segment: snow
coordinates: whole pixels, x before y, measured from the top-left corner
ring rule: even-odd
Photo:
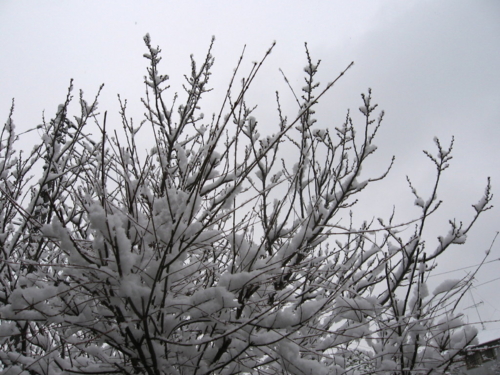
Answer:
[[[479,200],[479,202],[473,205],[474,208],[478,213],[484,210],[484,209],[488,203],[488,200],[486,195]]]
[[[256,284],[259,280],[259,276],[263,275],[263,270],[254,270],[256,271],[246,272],[245,271],[232,274],[227,272],[222,275],[219,280],[218,285],[219,286],[227,288],[227,290],[232,291],[239,290],[251,282]]]
[[[0,345],[7,337],[15,335],[20,334],[15,322],[2,321],[1,323],[0,321]]]
[[[359,110],[363,115],[367,116],[369,111],[368,112],[368,108],[365,106],[361,106],[360,105]]]
[[[451,291],[457,287],[461,281],[460,279],[456,279],[454,280],[450,279],[444,281],[440,284],[434,289],[433,294],[435,295],[443,293],[447,293]]]
[[[425,207],[425,203],[423,199],[419,197],[417,197],[414,202],[415,205],[420,207],[423,208]]]

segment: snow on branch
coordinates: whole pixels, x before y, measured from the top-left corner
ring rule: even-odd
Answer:
[[[362,168],[378,149],[374,142],[384,118],[369,89],[360,108],[364,123],[356,124],[348,111],[343,124],[323,125],[315,113],[317,104],[351,67],[352,63],[322,89],[316,75],[320,66],[306,46],[305,82],[300,97],[285,76],[298,108],[287,118],[276,94],[279,117],[274,125],[270,119],[259,120],[245,96],[275,44],[245,75],[241,71],[242,53],[221,105],[208,120],[201,111],[201,100],[208,91],[213,63],[213,39],[201,64],[192,57],[181,95],[167,101],[169,75],[160,72],[161,51],[146,34],[145,115],[138,125],[127,114],[127,102],[119,98],[121,127],[108,123],[107,113],[97,113],[99,90],[94,100],[87,102],[80,91],[78,115],[73,117],[73,83],[53,119],[37,127],[41,139],[31,152],[21,152],[23,133],[15,133],[13,104],[0,136],[0,374],[172,374],[187,375],[257,373],[265,374],[446,373],[476,334],[453,310],[458,297],[469,285],[466,280],[444,282],[429,295],[427,282],[434,260],[453,244],[462,244],[479,215],[492,206],[489,180],[484,196],[474,205],[475,217],[467,224],[450,220],[451,228],[432,255],[425,250],[425,221],[438,209],[437,192],[441,175],[450,163],[453,140],[447,149],[436,139],[438,153],[425,153],[438,169],[431,196],[423,198],[407,178],[417,206],[423,211],[412,220],[399,224],[394,218],[366,220],[356,227],[352,207],[360,204],[356,198],[389,173],[394,158],[381,175]],[[411,224],[416,230],[408,234],[400,229]],[[143,139],[148,139],[147,152],[143,152]]]

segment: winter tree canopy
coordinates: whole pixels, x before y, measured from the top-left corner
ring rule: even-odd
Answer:
[[[357,196],[391,171],[391,161],[380,175],[361,168],[376,151],[376,135],[385,115],[373,101],[371,89],[363,95],[359,110],[364,121],[357,124],[348,111],[343,124],[324,124],[315,120],[316,105],[352,65],[325,86],[314,80],[320,66],[305,49],[305,83],[300,92],[289,84],[298,105],[295,113],[285,114],[276,93],[277,121],[255,118],[254,103],[246,103],[246,93],[273,46],[240,81],[240,59],[221,105],[209,117],[202,114],[200,100],[211,88],[209,81],[214,60],[210,49],[201,64],[193,60],[180,95],[168,101],[168,76],[161,72],[160,52],[146,35],[147,58],[143,120],[128,118],[126,101],[120,100],[122,125],[108,124],[106,112],[98,112],[98,96],[87,102],[82,93],[74,97],[73,82],[55,117],[30,132],[40,135],[38,144],[29,152],[21,148],[27,129],[15,129],[13,105],[0,137],[0,361],[2,374],[261,374],[440,374],[450,370],[464,347],[474,342],[476,330],[464,324],[455,308],[473,276],[428,287],[426,283],[437,259],[454,244],[462,244],[479,215],[492,206],[489,180],[483,196],[473,202],[471,222],[450,221],[449,231],[440,237],[436,248],[425,247],[427,220],[441,206],[437,196],[439,182],[452,157],[452,146],[435,139],[436,150],[424,152],[436,174],[429,196],[422,196],[409,178],[407,183],[420,213],[412,221],[397,222],[394,216],[358,222],[353,213]]]

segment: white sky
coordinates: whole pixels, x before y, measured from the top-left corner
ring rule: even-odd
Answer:
[[[162,47],[164,72],[170,75],[173,89],[180,91],[181,74],[188,72],[191,52],[202,61],[212,35],[216,36],[214,51],[216,61],[212,81],[215,92],[206,100],[205,115],[217,111],[217,98],[223,94],[238,57],[246,43],[246,67],[261,57],[275,39],[278,43],[255,84],[252,98],[259,106],[259,124],[275,126],[276,118],[274,92],[278,89],[284,98],[289,93],[277,68],[282,68],[298,92],[302,86],[302,69],[305,65],[304,42],[308,43],[313,58],[322,60],[320,72],[323,83],[330,81],[354,59],[355,65],[323,101],[318,116],[323,127],[340,125],[348,107],[356,111],[361,104],[359,94],[371,86],[376,101],[386,112],[385,124],[379,134],[379,150],[371,165],[375,174],[381,171],[393,154],[397,164],[386,181],[375,186],[362,202],[369,215],[387,215],[396,203],[402,217],[416,211],[404,176],[408,174],[422,195],[434,176],[433,166],[422,153],[422,149],[434,151],[432,138],[437,135],[445,144],[455,135],[455,156],[443,182],[440,196],[445,202],[441,214],[433,222],[435,234],[446,234],[448,218],[469,220],[474,212],[470,205],[476,203],[483,192],[487,176],[491,176],[495,195],[500,198],[500,0],[388,0],[230,1],[124,1],[18,1],[0,1],[0,118],[5,121],[13,96],[16,100],[15,122],[18,129],[27,129],[41,122],[42,110],[49,119],[64,99],[70,78],[75,78],[75,88],[84,90],[90,100],[102,82],[106,85],[100,101],[102,110],[107,109],[109,118],[118,127],[116,93],[129,100],[130,114],[140,121],[142,112],[139,100],[144,91],[143,80],[146,66],[142,36],[149,31],[154,44]],[[500,227],[500,209],[495,208],[480,219],[465,245],[451,249],[437,272],[446,272],[478,263]],[[500,320],[500,303],[496,291],[500,286],[500,262],[491,262],[478,273],[473,296],[483,320]],[[500,259],[500,238],[492,250],[490,260]],[[465,309],[470,321],[479,321],[476,309]],[[465,269],[445,275],[453,279],[464,276]],[[472,298],[467,294],[462,307],[473,305]],[[500,328],[500,323],[488,323],[486,328]]]

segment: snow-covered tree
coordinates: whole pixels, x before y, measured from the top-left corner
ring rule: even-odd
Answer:
[[[437,153],[425,153],[437,169],[431,196],[422,198],[410,182],[420,214],[411,222],[396,223],[394,217],[368,221],[355,228],[352,210],[357,194],[387,174],[372,176],[360,170],[376,149],[374,140],[383,118],[368,91],[359,109],[365,121],[357,127],[348,112],[344,124],[322,129],[315,119],[315,105],[346,71],[322,89],[315,79],[319,64],[313,62],[306,48],[305,86],[298,100],[298,115],[285,117],[277,94],[279,120],[265,135],[244,97],[271,48],[235,89],[240,67],[239,63],[220,109],[208,120],[200,113],[200,99],[208,90],[213,59],[210,50],[200,66],[193,61],[184,85],[185,99],[182,104],[165,101],[168,77],[159,72],[160,52],[146,35],[148,68],[146,78],[145,119],[137,125],[126,115],[126,102],[120,102],[122,130],[111,127],[97,109],[97,98],[89,104],[80,93],[78,116],[69,116],[73,84],[54,118],[37,127],[41,142],[29,152],[19,150],[21,136],[15,133],[12,109],[0,137],[0,359],[2,374],[274,374],[443,373],[449,370],[459,351],[474,340],[476,332],[463,324],[455,305],[470,283],[468,279],[447,281],[429,293],[426,282],[435,262],[451,245],[464,243],[466,235],[480,214],[489,208],[491,198],[489,182],[469,224],[451,222],[450,230],[433,250],[424,248],[426,221],[439,208],[436,191],[452,152],[436,139]],[[140,136],[149,138],[154,145],[143,154]],[[412,224],[416,230],[410,235],[398,231]],[[98,136],[90,135],[90,129],[98,129]]]

